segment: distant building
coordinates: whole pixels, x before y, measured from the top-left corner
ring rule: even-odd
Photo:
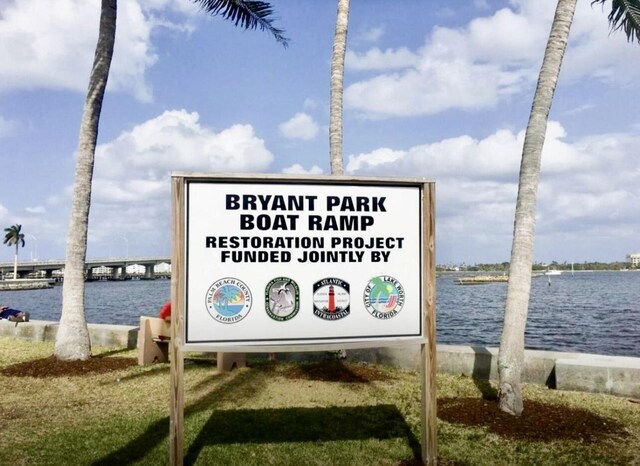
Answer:
[[[633,267],[637,267],[640,266],[640,253],[636,253],[634,254],[630,254],[626,256],[628,262],[632,262],[631,263]]]

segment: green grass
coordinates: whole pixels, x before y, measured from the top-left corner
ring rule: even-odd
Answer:
[[[331,364],[318,372],[318,366],[288,363],[271,364],[250,359],[251,367],[217,375],[211,362],[204,360],[188,360],[185,366],[185,407],[184,442],[185,464],[218,465],[419,465],[420,385],[418,374],[389,367],[348,364],[345,369]],[[53,345],[0,337],[0,434],[0,465],[81,465],[164,464],[168,463],[169,412],[169,365],[163,364],[71,377],[18,377],[2,372],[18,364],[51,356]],[[524,386],[525,404],[534,402],[559,408],[583,410],[616,426],[619,435],[606,435],[587,442],[579,436],[536,440],[492,432],[490,422],[438,422],[438,451],[441,464],[496,465],[531,465],[640,464],[640,405],[623,398],[549,390],[541,386]],[[492,387],[468,378],[438,375],[438,399],[445,400],[479,403]],[[134,358],[136,351],[116,351],[94,347],[94,353],[107,357]],[[360,372],[371,375],[369,382],[357,378]]]

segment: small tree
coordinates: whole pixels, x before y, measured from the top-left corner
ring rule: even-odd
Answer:
[[[17,280],[17,266],[19,246],[25,247],[25,241],[24,239],[25,235],[21,231],[21,224],[16,224],[12,226],[4,229],[5,233],[5,237],[3,243],[10,247],[15,245],[14,263],[13,278]]]

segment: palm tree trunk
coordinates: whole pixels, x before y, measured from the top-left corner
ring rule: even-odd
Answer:
[[[18,254],[18,247],[19,243],[16,243],[16,250],[14,256],[14,265],[13,278],[14,280],[18,278],[17,276],[17,272]]]
[[[533,258],[535,216],[537,192],[542,150],[547,126],[548,116],[568,39],[577,0],[559,0],[547,45],[542,65],[526,132],[521,162],[509,276],[503,328],[498,360],[499,380],[499,399],[500,409],[511,414],[520,415],[523,409],[522,395],[520,389],[521,374],[524,361],[524,336],[529,304]]]
[[[91,188],[100,114],[114,48],[116,21],[117,0],[102,0],[99,34],[87,95],[83,111],[79,140],[71,216],[68,228],[62,303],[62,312],[55,345],[55,354],[58,359],[67,360],[85,360],[91,356],[91,348],[84,307],[84,281],[89,213],[91,200]]]
[[[343,156],[342,152],[343,130],[343,95],[344,65],[346,49],[349,8],[350,0],[338,0],[338,7],[331,68],[330,125],[329,131],[330,135],[330,152],[331,174],[336,175],[343,175]]]

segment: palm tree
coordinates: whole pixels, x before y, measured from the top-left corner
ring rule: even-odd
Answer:
[[[617,31],[622,29],[626,35],[629,42],[637,41],[640,45],[640,0],[612,0],[612,5],[608,18],[612,31]],[[592,4],[604,4],[608,0],[592,0]]]
[[[17,279],[17,266],[19,246],[25,247],[25,241],[24,239],[25,235],[21,231],[21,224],[16,224],[12,226],[4,229],[5,233],[5,237],[3,243],[10,247],[15,245],[14,264],[13,279]]]
[[[523,405],[520,382],[524,356],[524,336],[530,296],[537,192],[542,148],[544,143],[548,117],[568,38],[577,0],[559,0],[555,14],[540,73],[524,141],[519,179],[509,277],[503,328],[498,359],[499,385],[499,405],[501,410],[518,416],[523,410]],[[614,30],[623,28],[629,40],[637,39],[640,43],[640,0],[612,0],[612,10],[608,18]],[[606,0],[595,0],[591,3],[604,3]]]
[[[63,291],[62,312],[54,352],[58,359],[67,360],[85,360],[89,358],[91,350],[89,336],[84,309],[84,282],[89,214],[91,199],[91,188],[100,114],[114,48],[116,24],[117,0],[102,0],[99,33],[89,85],[81,122],[75,177],[71,216],[68,228]],[[273,26],[271,17],[273,12],[269,3],[260,1],[228,0],[192,0],[200,5],[203,10],[213,15],[219,15],[246,29],[257,29],[266,30],[285,46],[289,43],[282,30]]]
[[[330,108],[330,154],[331,174],[336,175],[343,175],[343,162],[342,145],[343,137],[342,133],[343,127],[342,117],[343,113],[343,95],[344,65],[346,49],[349,10],[350,0],[338,0],[338,6],[331,67]]]

